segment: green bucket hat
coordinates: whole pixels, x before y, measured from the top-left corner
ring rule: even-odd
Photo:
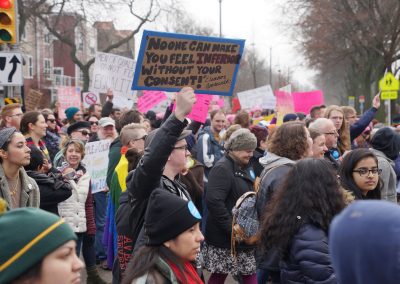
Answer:
[[[77,239],[75,234],[68,225],[60,217],[56,215],[37,208],[21,208],[9,211],[0,216],[0,283],[8,283],[24,274],[28,270],[43,259],[46,256],[68,241]]]

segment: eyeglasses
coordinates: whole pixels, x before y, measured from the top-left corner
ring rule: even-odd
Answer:
[[[47,122],[55,123],[56,120],[54,119],[47,119]]]
[[[335,130],[330,132],[324,133],[326,135],[330,135],[337,136],[338,134],[339,133]]]
[[[90,135],[90,132],[86,130],[77,130],[77,132],[79,132],[83,135],[85,136]]]
[[[172,148],[175,150],[186,150],[184,151],[188,150],[188,146],[186,145],[181,146]]]
[[[89,121],[90,123],[90,125],[99,125],[98,121]]]
[[[144,135],[143,137],[135,139],[131,139],[134,141],[142,140],[145,141],[147,137],[147,135]]]
[[[375,168],[371,169],[363,168],[361,168],[357,170],[353,170],[353,172],[357,172],[362,177],[368,176],[370,172],[371,173],[373,174],[371,175],[376,175],[376,174],[380,175],[382,171],[382,169]]]
[[[19,113],[17,114],[9,115],[9,117],[14,117],[15,116],[19,117],[23,116],[23,113]]]

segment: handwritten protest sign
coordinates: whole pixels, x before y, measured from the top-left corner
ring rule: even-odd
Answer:
[[[287,86],[276,91],[275,92],[276,100],[277,120],[277,125],[281,125],[283,122],[283,118],[285,114],[294,112],[294,106],[292,94],[290,85]]]
[[[270,85],[266,85],[258,88],[238,93],[237,95],[239,99],[242,109],[250,109],[257,106],[263,109],[275,109],[276,105],[276,99],[273,93],[272,89]]]
[[[323,93],[320,89],[315,91],[305,92],[296,92],[292,93],[294,105],[294,108],[295,112],[303,112],[306,114],[308,114],[313,106],[320,105],[324,104],[324,100]]]
[[[133,82],[132,89],[145,90],[159,90],[178,91],[185,86],[191,86],[197,93],[222,95],[231,96],[233,91],[241,57],[243,52],[244,44],[244,40],[238,40],[219,38],[199,36],[166,33],[149,31],[144,31],[143,35]]]
[[[107,171],[109,159],[108,158],[109,148],[112,141],[107,139],[99,141],[86,143],[85,148],[85,156],[83,160],[87,170],[91,177],[91,185],[92,193],[96,193],[105,189],[107,185],[106,184]]]
[[[83,92],[82,94],[83,104],[85,108],[89,108],[90,106],[90,105],[102,103],[100,101],[100,97],[98,93],[96,92]]]
[[[31,111],[36,110],[37,106],[38,106],[43,94],[41,92],[31,89],[30,90],[25,96],[25,105],[26,111]]]
[[[193,107],[191,113],[187,117],[191,119],[198,122],[205,123],[206,120],[208,115],[208,111],[211,101],[211,97],[208,95],[200,94],[196,94],[196,102]]]
[[[81,89],[78,87],[59,87],[57,92],[58,98],[59,107],[58,114],[60,119],[62,119],[66,118],[65,114],[65,110],[70,107],[74,106],[80,108],[81,104],[81,94],[80,96]]]
[[[165,93],[160,91],[143,91],[143,95],[142,96],[138,98],[137,107],[140,112],[144,113],[146,112],[161,102],[168,99]]]
[[[102,93],[106,93],[108,89],[112,90],[115,98],[116,97],[120,96],[129,98],[133,98],[133,92],[130,88],[135,68],[135,61],[131,59],[109,53],[97,52],[95,59],[94,68],[92,76],[92,84],[90,90]]]

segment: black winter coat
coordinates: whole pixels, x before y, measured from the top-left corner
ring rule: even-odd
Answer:
[[[327,234],[321,229],[311,224],[305,224],[300,229],[296,235],[294,236],[286,258],[280,263],[281,271],[281,283],[309,283],[330,284],[337,283],[336,277],[334,273],[329,252]]]
[[[72,189],[69,183],[63,180],[60,174],[49,173],[48,175],[34,171],[27,171],[28,176],[34,179],[39,187],[40,193],[40,208],[46,211],[59,215],[58,210],[58,203],[67,200],[72,194]]]
[[[232,222],[232,209],[235,205],[237,200],[245,193],[249,191],[253,191],[253,183],[251,179],[247,174],[245,169],[240,169],[240,168],[229,155],[226,155],[221,158],[211,170],[208,179],[208,183],[206,197],[206,201],[209,212],[206,223],[205,239],[207,243],[220,248],[230,248],[231,244]],[[246,248],[251,248],[251,246],[240,243],[237,249]]]
[[[131,210],[129,218],[130,227],[132,231],[130,236],[135,244],[144,223],[144,217],[150,195],[154,189],[161,187],[185,199],[190,200],[190,196],[187,192],[184,185],[177,180],[173,181],[162,175],[166,163],[171,152],[180,135],[186,126],[187,122],[181,122],[172,114],[164,124],[157,131],[150,144],[145,150],[144,155],[135,170],[129,173],[126,180],[127,184],[127,190],[130,196],[130,202]]]

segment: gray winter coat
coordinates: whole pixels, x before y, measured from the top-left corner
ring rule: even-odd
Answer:
[[[395,164],[393,160],[389,159],[384,153],[380,151],[375,149],[370,150],[377,156],[378,160],[378,168],[383,170],[380,176],[383,182],[383,186],[381,190],[381,199],[397,203],[397,199],[396,186],[397,178],[394,169]]]

